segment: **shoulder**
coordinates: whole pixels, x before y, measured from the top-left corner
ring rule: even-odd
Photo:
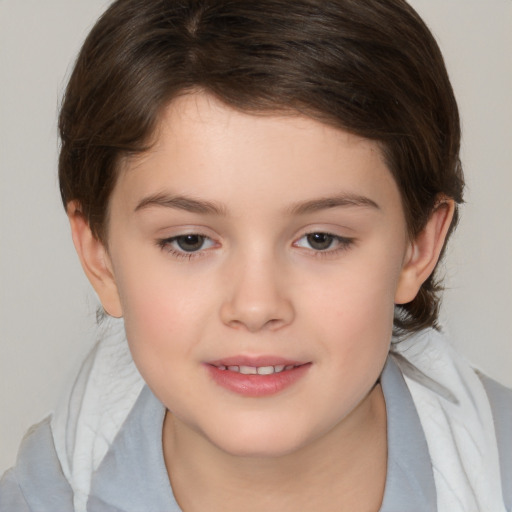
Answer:
[[[16,465],[5,473],[0,482],[0,512],[9,512],[14,510],[22,512],[35,510],[43,512],[52,512],[58,510],[73,510],[73,499],[71,489],[63,474],[54,446],[50,425],[50,418],[46,418],[27,432],[21,444]]]
[[[490,378],[482,374],[478,373],[487,394],[490,404],[495,425],[498,441],[500,448],[505,449],[509,456],[510,464],[510,474],[512,478],[512,390],[502,385]]]
[[[504,497],[508,506],[512,508],[512,390],[502,385],[490,378],[478,372],[477,372],[488,396],[493,417],[498,445]]]
[[[506,387],[481,373],[477,372],[486,391],[490,404],[494,421],[498,443],[500,448],[500,452],[508,456],[503,458],[507,461],[508,474],[512,481],[512,389]]]
[[[486,391],[493,409],[493,414],[496,413],[499,420],[508,421],[512,421],[512,389],[505,386],[478,371],[475,373],[477,373]]]

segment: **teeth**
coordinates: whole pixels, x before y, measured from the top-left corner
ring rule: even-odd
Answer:
[[[285,370],[291,370],[296,366],[292,365],[284,366],[286,365],[266,366],[259,367],[243,366],[224,366],[222,365],[217,368],[223,370],[227,370],[239,373],[246,375],[270,375],[274,373],[279,373]]]
[[[258,367],[257,369],[257,373],[260,375],[269,375],[274,373],[275,372],[275,368],[272,366],[267,366],[263,367]]]
[[[242,374],[249,375],[257,374],[257,368],[255,367],[244,366],[240,366],[239,368],[239,372]]]

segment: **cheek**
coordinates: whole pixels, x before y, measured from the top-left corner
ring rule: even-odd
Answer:
[[[347,261],[345,266],[341,265],[335,277],[324,281],[323,286],[310,288],[303,296],[312,297],[309,305],[310,311],[309,316],[320,330],[318,339],[323,340],[324,349],[333,363],[337,365],[338,374],[345,376],[348,382],[352,380],[374,381],[378,376],[387,355],[393,327],[394,307],[394,293],[399,274],[399,265],[389,262],[394,260],[383,258],[367,257],[363,254],[359,254],[357,259]]]
[[[193,350],[194,340],[200,339],[200,331],[205,323],[198,320],[207,313],[205,303],[208,294],[199,283],[191,283],[177,273],[171,271],[164,261],[154,261],[147,259],[143,265],[137,265],[136,262],[125,261],[117,276],[118,287],[122,305],[127,338],[136,363],[150,363],[151,359],[157,362],[173,357],[181,351]]]
[[[175,288],[159,281],[148,280],[135,283],[131,288],[127,282],[123,290],[124,300],[124,318],[127,341],[134,361],[141,375],[153,391],[163,403],[175,405],[183,400],[192,399],[192,389],[183,386],[182,382],[188,378],[191,365],[197,360],[196,351],[198,342],[202,337],[202,324],[199,320],[198,308],[189,307],[193,299],[189,296],[185,296]],[[181,389],[179,400],[168,393],[173,389]]]
[[[394,297],[399,275],[399,264],[394,264],[392,259],[368,257],[360,253],[354,257],[340,263],[337,269],[319,279],[311,279],[303,296],[308,298],[309,304],[316,312],[319,318],[328,318],[330,323],[339,323],[340,332],[350,332],[355,335],[355,330],[371,330],[384,323],[387,327],[392,322],[394,311]]]

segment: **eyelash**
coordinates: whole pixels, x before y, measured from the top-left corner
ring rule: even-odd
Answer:
[[[312,231],[302,235],[294,244],[296,247],[302,248],[301,246],[297,245],[299,241],[313,235],[323,235],[332,239],[337,245],[335,248],[317,249],[316,251],[313,247],[307,248],[303,248],[311,251],[314,257],[334,257],[342,252],[349,250],[353,245],[356,239],[352,238],[348,238],[324,231]]]
[[[172,244],[181,238],[189,236],[194,236],[199,237],[204,239],[203,242],[208,240],[213,242],[211,238],[206,235],[199,233],[195,233],[186,233],[164,239],[160,239],[156,241],[156,245],[161,249],[173,257],[177,259],[190,261],[190,260],[205,256],[205,249],[199,249],[196,251],[192,251],[178,250],[173,247]]]
[[[347,250],[354,244],[355,239],[340,236],[324,231],[312,231],[304,234],[293,243],[294,247],[302,248],[311,252],[314,257],[331,257]],[[156,245],[162,250],[169,254],[176,259],[189,261],[206,255],[209,248],[204,249],[200,248],[195,251],[176,250],[172,244],[181,238],[192,236],[203,238],[202,245],[207,241],[214,243],[212,239],[206,235],[199,233],[186,233],[171,237],[157,240]],[[332,239],[331,241],[337,243],[337,247],[333,248],[328,247],[325,249],[315,249],[311,247],[307,248],[299,246],[297,242],[313,235],[323,235]]]

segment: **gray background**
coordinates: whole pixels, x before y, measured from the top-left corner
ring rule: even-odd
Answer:
[[[0,473],[14,462],[19,441],[28,427],[48,414],[73,377],[79,364],[96,337],[95,319],[96,299],[83,275],[73,249],[66,218],[60,203],[56,174],[57,147],[56,118],[59,100],[77,50],[95,19],[109,2],[104,0],[0,0],[0,412]],[[443,324],[455,344],[473,363],[498,380],[512,387],[512,199],[512,102],[512,1],[505,0],[412,0],[413,4],[431,27],[444,53],[461,109],[464,136],[463,157],[468,186],[462,221],[452,242],[444,267],[447,287],[442,314]]]

